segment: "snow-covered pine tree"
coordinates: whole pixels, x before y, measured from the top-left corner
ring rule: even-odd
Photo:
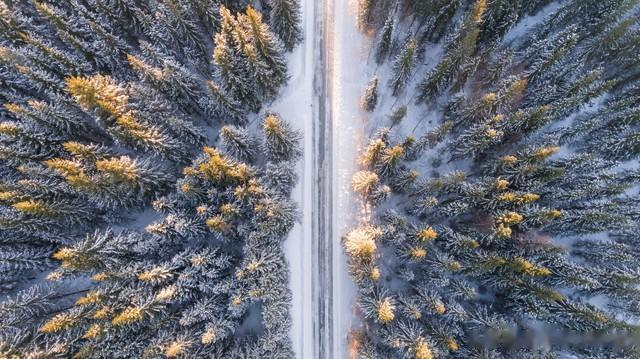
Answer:
[[[281,120],[277,114],[268,114],[263,122],[263,126],[264,137],[263,146],[269,159],[273,161],[287,161],[296,160],[303,154],[297,144],[301,139],[301,134],[292,128],[288,123]]]
[[[281,243],[295,221],[296,214],[295,205],[282,195],[291,191],[295,181],[274,182],[274,169],[256,167],[231,159],[214,148],[205,148],[205,153],[184,170],[185,177],[177,183],[178,191],[155,201],[154,208],[164,217],[148,225],[143,233],[110,229],[88,233],[84,239],[67,243],[56,250],[51,258],[61,265],[47,277],[57,282],[71,277],[88,282],[70,307],[55,311],[33,311],[35,326],[18,326],[24,333],[32,336],[40,332],[34,341],[24,338],[2,344],[3,355],[53,353],[63,356],[80,355],[94,357],[113,356],[136,357],[146,353],[214,356],[248,348],[257,351],[257,358],[274,350],[282,357],[290,357],[288,302],[290,295],[286,286],[288,274]],[[238,341],[234,334],[240,325],[257,309],[262,307],[261,328],[271,328],[257,341]],[[73,216],[57,203],[51,206],[43,202],[31,201],[18,209],[34,215],[52,216],[64,212],[67,221],[74,221]],[[47,306],[46,298],[34,298],[32,304],[38,308]],[[113,165],[111,173],[120,176],[131,175],[120,170],[122,165]],[[32,292],[18,294],[15,300],[22,300]],[[293,141],[290,148],[296,153],[299,144]],[[274,166],[286,164],[270,158]],[[260,328],[252,328],[251,332],[258,336]],[[54,349],[51,343],[65,343]],[[76,204],[73,210],[76,214],[81,208]],[[295,155],[282,155],[290,159]]]
[[[299,151],[297,137],[283,138],[277,157],[268,158],[257,150],[261,144],[249,130],[235,126],[245,124],[249,110],[256,110],[273,97],[286,80],[284,53],[257,11],[259,4],[253,1],[131,0],[42,1],[4,0],[0,2],[0,323],[0,357],[6,358],[261,357],[291,358],[288,271],[281,245],[296,216],[295,206],[288,198],[297,179],[294,170]],[[299,14],[294,12],[286,26],[299,30]],[[256,82],[272,77],[256,90]],[[247,71],[251,59],[256,71]],[[281,119],[277,128],[289,128]],[[214,148],[221,144],[225,153]],[[282,130],[280,136],[293,134]]]
[[[250,135],[246,129],[238,128],[231,126],[226,126],[220,129],[220,135],[226,151],[238,160],[244,161],[249,163],[253,162],[253,158],[257,155],[258,150],[257,146],[258,144],[256,140]]]
[[[263,23],[261,13],[250,6],[245,10],[245,14],[238,16],[239,25],[243,27],[244,31],[248,32],[252,47],[246,47],[244,51],[248,51],[253,48],[255,51],[255,55],[251,52],[244,52],[250,64],[257,60],[255,64],[255,72],[253,75],[257,84],[261,86],[262,100],[267,101],[274,99],[279,88],[286,83],[287,77],[287,70],[282,48],[280,43],[275,37],[269,28],[267,24]],[[256,59],[252,58],[257,55]]]
[[[480,26],[483,22],[484,15],[487,8],[487,0],[476,0],[471,6],[470,10],[465,14],[461,24],[458,26],[453,34],[449,36],[445,45],[446,53],[438,64],[431,70],[427,72],[418,88],[418,101],[421,102],[428,99],[444,90],[453,83],[456,82],[460,85],[465,82],[469,73],[474,71],[477,66],[477,59],[475,56],[477,49],[477,43],[480,32]]]
[[[393,111],[389,117],[393,126],[397,125],[406,117],[408,109],[407,106],[401,106],[399,107]]]
[[[217,67],[218,75],[223,81],[226,92],[232,93],[235,99],[253,111],[259,110],[259,96],[256,90],[255,80],[248,72],[248,68],[247,60],[243,52],[244,43],[247,39],[239,38],[237,34],[241,31],[235,17],[229,10],[223,6],[220,8],[221,24],[220,32],[216,34],[215,41],[215,47],[213,55],[213,60]]]
[[[375,77],[370,80],[365,92],[361,98],[360,105],[363,110],[370,112],[374,110],[378,102],[378,77]]]
[[[386,59],[388,55],[392,45],[395,17],[395,13],[390,13],[388,16],[383,28],[382,28],[378,45],[376,53],[376,60],[378,64],[382,64]]]
[[[403,46],[393,62],[391,78],[389,82],[389,86],[392,90],[392,94],[397,97],[404,90],[414,68],[417,57],[417,42],[413,36],[409,35]]]
[[[299,0],[270,0],[271,9],[270,12],[270,26],[274,33],[277,34],[286,49],[290,51],[302,40],[303,36],[301,26],[301,13]]]
[[[251,111],[257,111],[260,107],[260,102],[273,100],[277,93],[277,89],[285,83],[287,78],[285,61],[279,41],[275,39],[268,26],[262,22],[262,15],[251,6],[247,7],[244,14],[240,13],[236,17],[222,5],[220,9],[221,21],[221,31],[216,36],[215,41],[216,45],[213,56],[214,62],[218,67],[220,76],[225,84],[225,90],[234,94],[235,99],[241,103],[248,104]]]
[[[638,306],[638,239],[638,134],[637,108],[640,104],[638,65],[630,63],[628,41],[637,41],[637,2],[559,1],[499,1],[421,2],[401,1],[395,27],[416,34],[418,58],[443,45],[444,52],[428,59],[417,71],[424,80],[413,90],[418,101],[393,110],[392,126],[402,120],[407,125],[385,128],[388,122],[368,124],[374,134],[362,154],[352,185],[371,217],[345,234],[343,241],[351,275],[358,288],[358,302],[364,324],[354,335],[353,348],[358,358],[640,358],[635,342],[627,340],[637,334]],[[371,194],[385,185],[390,193],[380,202],[372,200]],[[376,73],[394,73],[393,64],[382,64]],[[374,110],[371,119],[389,115]]]

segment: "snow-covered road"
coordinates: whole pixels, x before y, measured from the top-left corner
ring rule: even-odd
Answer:
[[[358,206],[351,190],[351,178],[357,170],[357,157],[365,140],[364,115],[359,107],[360,96],[367,84],[368,78],[363,74],[368,54],[367,41],[357,28],[356,19],[357,0],[328,0],[332,3],[327,14],[330,20],[328,32],[329,95],[331,119],[332,153],[332,203],[331,218],[333,231],[331,238],[333,248],[332,255],[332,301],[333,338],[330,358],[346,358],[348,354],[348,334],[356,317],[353,312],[353,305],[356,289],[348,274],[346,257],[341,245],[341,238],[358,220]]]
[[[293,229],[285,245],[291,269],[292,309],[292,341],[297,358],[347,358],[347,334],[353,323],[353,303],[355,289],[348,275],[340,238],[357,220],[357,206],[351,193],[350,184],[351,178],[356,169],[356,158],[364,139],[364,118],[358,106],[360,94],[368,81],[359,70],[366,61],[365,39],[356,28],[355,0],[302,0],[305,41],[289,57],[289,67],[291,76],[288,85],[272,108],[303,132],[304,157],[298,167],[300,180],[293,193],[293,197],[299,204],[302,213],[301,220]]]

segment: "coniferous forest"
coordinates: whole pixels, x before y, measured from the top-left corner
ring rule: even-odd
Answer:
[[[622,359],[640,357],[640,0],[0,0],[0,359],[107,358],[151,358],[308,359],[341,357],[353,359]],[[348,285],[342,284],[335,262],[343,258]],[[334,98],[359,85],[354,97]],[[361,151],[338,147],[345,138]],[[335,225],[337,216],[349,223],[346,229]],[[338,193],[343,176],[347,191]],[[351,295],[335,289],[351,287]]]
[[[56,1],[0,0],[0,231],[0,358],[291,358],[288,270],[281,244],[297,217],[296,205],[288,197],[297,177],[294,164],[300,157],[299,134],[279,115],[264,110],[287,81],[285,54],[301,41],[299,4],[292,0],[262,2],[205,0],[73,0]]]
[[[342,238],[352,278],[357,284],[358,309],[363,325],[352,333],[352,348],[358,358],[639,358],[640,280],[640,208],[638,204],[640,140],[640,29],[638,1],[456,0],[359,0],[357,25],[374,39],[369,57],[378,74],[363,91],[361,103],[372,133],[351,184],[368,216]],[[381,98],[394,105],[375,109]]]

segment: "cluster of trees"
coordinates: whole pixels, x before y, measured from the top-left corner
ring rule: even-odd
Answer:
[[[358,304],[364,323],[351,340],[358,359],[387,358],[640,358],[638,342],[640,311],[640,209],[638,205],[640,141],[640,67],[638,61],[640,38],[637,0],[590,1],[570,0],[553,3],[549,1],[382,1],[361,0],[358,20],[362,28],[378,31],[374,50],[380,71],[363,96],[362,107],[379,118],[375,105],[382,96],[394,96],[396,103],[387,117],[391,127],[381,124],[361,156],[361,170],[353,177],[353,188],[372,216],[348,233],[342,238],[352,276],[358,287]],[[530,29],[517,27],[520,20],[533,15]],[[420,118],[437,113],[437,121],[426,126]],[[436,59],[428,52],[438,44],[444,50]],[[430,127],[423,133],[413,134],[412,129]],[[406,126],[395,126],[404,121],[415,121]]]
[[[293,169],[300,154],[299,134],[275,114],[256,115],[288,80],[284,53],[301,41],[300,6],[296,0],[243,1],[138,0],[134,1],[88,0],[42,1],[0,0],[0,281],[0,357],[17,358],[73,357],[78,358],[186,357],[291,358],[289,338],[289,307],[288,271],[281,245],[294,221],[297,209],[288,197],[297,179]],[[245,127],[249,119],[260,117],[263,127]]]

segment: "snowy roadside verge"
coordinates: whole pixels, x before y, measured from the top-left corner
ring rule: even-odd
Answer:
[[[333,150],[332,156],[333,190],[332,226],[334,230],[332,236],[333,307],[331,308],[333,320],[333,345],[331,358],[347,358],[349,331],[355,326],[354,302],[357,290],[348,273],[347,262],[341,243],[341,237],[361,219],[356,201],[351,190],[351,178],[357,170],[357,156],[366,140],[365,127],[365,114],[359,109],[359,99],[371,75],[365,67],[369,49],[367,40],[357,27],[356,20],[356,8],[357,2],[348,0],[332,0],[333,7],[328,16],[334,20],[330,27],[328,36],[332,45],[329,49],[329,87],[332,122],[331,126]]]
[[[279,99],[271,106],[270,110],[279,114],[303,135],[303,159],[297,164],[298,182],[292,193],[292,199],[298,204],[301,215],[300,220],[291,231],[285,243],[285,253],[290,267],[290,286],[292,294],[292,305],[291,309],[292,323],[290,334],[296,358],[311,358],[313,350],[313,326],[309,317],[313,311],[311,274],[312,270],[312,211],[313,163],[314,159],[313,150],[313,73],[315,26],[313,0],[302,0],[301,6],[303,22],[304,40],[288,57],[288,68],[291,76],[286,87],[281,92]]]

